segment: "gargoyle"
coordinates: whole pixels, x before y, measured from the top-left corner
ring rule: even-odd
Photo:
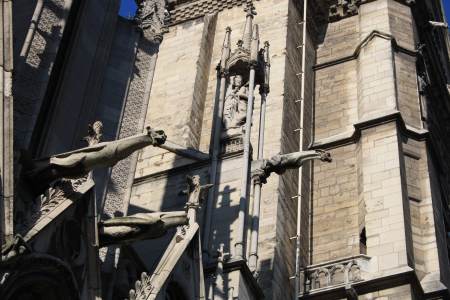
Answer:
[[[268,159],[254,161],[252,164],[252,177],[259,177],[262,183],[266,183],[266,180],[273,172],[280,175],[284,173],[288,169],[297,169],[301,167],[306,161],[313,160],[319,160],[327,162],[332,162],[331,154],[322,150],[312,150],[308,151],[295,152],[287,154],[280,154]]]
[[[107,167],[111,167],[134,152],[149,145],[158,146],[164,143],[166,139],[165,133],[161,130],[154,130],[147,126],[147,133],[109,142],[104,142],[91,145],[87,147],[41,159],[34,160],[25,165],[25,176],[37,191],[40,192],[47,187],[55,180],[62,178],[78,178],[86,175],[91,171],[97,168]]]
[[[123,217],[116,217],[99,223],[99,234],[100,246],[102,247],[115,244],[124,244],[143,240],[154,239],[162,236],[171,228],[188,224],[188,220],[187,213],[182,211],[178,211],[174,212],[140,213]]]

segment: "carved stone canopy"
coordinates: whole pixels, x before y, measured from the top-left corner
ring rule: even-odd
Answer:
[[[255,80],[256,84],[262,84],[264,79],[264,61],[263,50],[259,49],[259,32],[258,25],[252,23],[256,12],[252,3],[249,3],[245,9],[246,15],[246,21],[243,36],[237,43],[237,47],[229,56],[226,61],[225,67],[230,75],[231,76],[239,75],[243,77],[246,82],[248,80],[249,66],[253,66],[256,71],[256,76]]]

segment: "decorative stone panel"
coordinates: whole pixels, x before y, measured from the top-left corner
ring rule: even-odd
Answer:
[[[364,272],[367,268],[368,262],[370,258],[364,255],[361,255],[353,257],[347,258],[321,264],[311,265],[303,270],[301,278],[304,278],[303,293],[309,293],[313,291],[315,292],[327,288],[343,286],[347,284],[364,280]]]

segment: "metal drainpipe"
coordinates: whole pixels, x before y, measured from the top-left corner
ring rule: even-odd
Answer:
[[[303,18],[301,22],[303,28],[302,39],[302,66],[301,81],[300,116],[300,123],[299,130],[300,128],[299,145],[299,151],[303,151],[303,136],[304,118],[305,82],[306,60],[306,46],[307,24],[307,0],[303,0]],[[301,217],[302,195],[302,173],[303,169],[301,166],[299,169],[297,208],[297,227],[296,232],[295,275],[295,292],[294,299],[298,299],[300,291],[300,251]]]

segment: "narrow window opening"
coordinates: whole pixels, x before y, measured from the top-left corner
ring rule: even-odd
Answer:
[[[360,233],[360,253],[363,254],[367,254],[367,247],[366,242],[367,244],[366,230],[364,226]]]

